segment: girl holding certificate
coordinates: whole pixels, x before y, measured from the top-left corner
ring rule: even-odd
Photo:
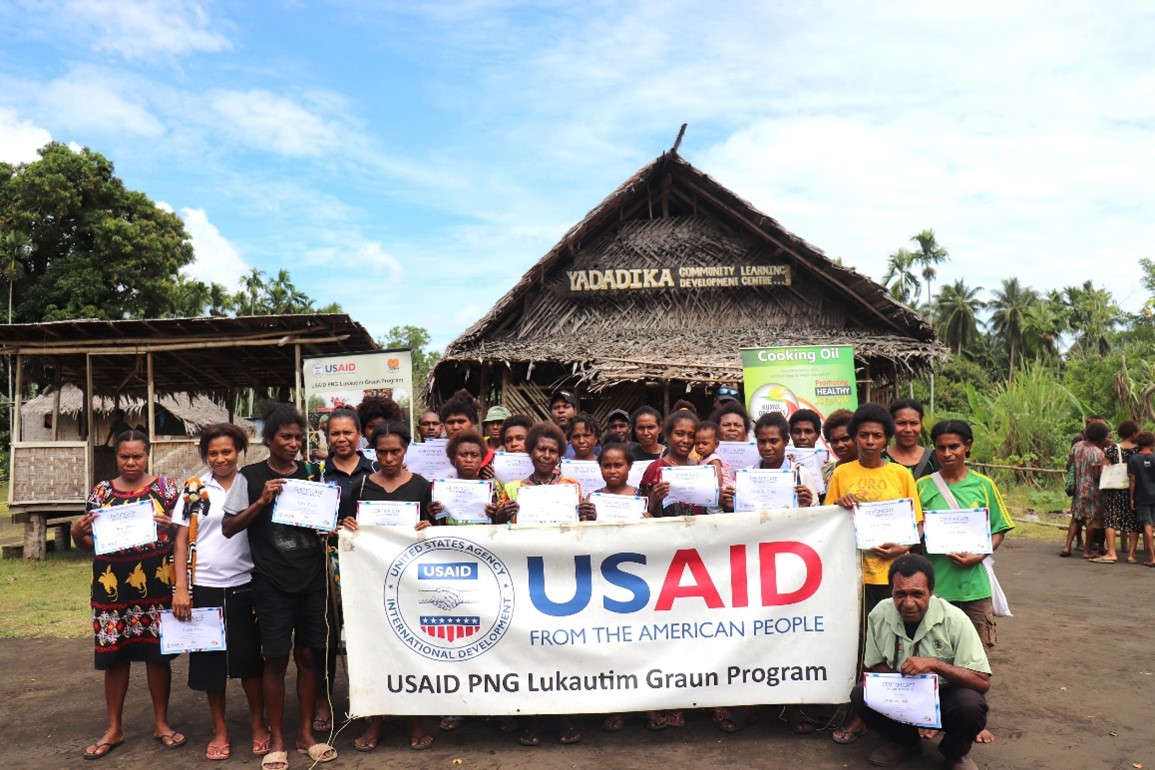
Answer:
[[[662,433],[660,413],[652,407],[644,405],[635,410],[631,417],[632,427],[636,442],[631,448],[632,453],[635,461],[653,461],[660,458],[665,449],[659,442]]]
[[[354,513],[342,520],[341,526],[354,532],[359,528],[355,507],[357,502],[413,502],[419,504],[421,518],[416,526],[417,531],[431,526],[431,486],[429,481],[405,468],[404,460],[411,438],[408,426],[401,421],[388,421],[378,425],[371,436],[371,445],[375,452],[379,469],[370,475],[362,477],[352,490],[351,496],[354,501]],[[373,752],[378,746],[383,723],[383,716],[369,716],[364,733],[354,741],[354,749],[363,752]],[[410,748],[414,750],[428,749],[434,742],[433,736],[426,730],[424,717],[413,715],[410,719]]]
[[[677,502],[665,507],[664,503],[669,493],[670,484],[662,480],[662,467],[697,466],[699,462],[690,455],[694,448],[698,418],[691,412],[683,410],[672,414],[666,421],[664,431],[667,447],[665,455],[657,461],[652,463],[643,475],[639,488],[640,493],[648,497],[650,514],[655,517],[670,516],[705,515],[707,511],[705,507]]]
[[[810,471],[799,464],[786,465],[785,452],[790,435],[789,425],[785,417],[777,412],[770,412],[759,418],[754,429],[760,460],[752,469],[778,470],[784,467],[790,467],[795,473],[795,489],[799,507],[809,507],[816,504],[819,498],[816,484]],[[734,486],[728,486],[722,490],[722,500],[724,509],[729,512],[733,511]]]
[[[213,726],[213,737],[207,747],[205,757],[209,760],[226,760],[231,754],[226,716],[226,685],[229,678],[239,678],[249,706],[253,753],[261,757],[270,751],[270,736],[265,724],[264,704],[261,680],[263,665],[251,585],[252,559],[247,537],[227,539],[221,531],[224,500],[237,475],[239,459],[249,445],[244,432],[233,423],[210,425],[202,433],[199,446],[200,456],[210,469],[200,479],[204,493],[208,495],[208,506],[202,509],[187,501],[176,518],[178,526],[174,551],[175,569],[174,616],[181,620],[190,620],[193,608],[222,607],[224,615],[227,651],[195,652],[189,654],[189,688],[206,693]]]
[[[82,753],[85,760],[101,759],[124,742],[123,707],[127,693],[132,661],[145,662],[154,718],[153,735],[164,747],[179,748],[187,739],[168,724],[167,713],[171,682],[171,657],[160,654],[159,613],[170,608],[172,602],[174,525],[170,516],[181,492],[169,478],[148,475],[149,438],[142,432],[131,430],[120,433],[114,441],[118,477],[96,484],[87,501],[85,514],[71,525],[71,535],[78,547],[102,552],[94,556],[91,596],[92,622],[95,639],[95,668],[104,672],[104,689],[108,722],[108,730]],[[133,506],[141,509],[138,518],[151,519],[151,541],[143,542],[129,535],[119,548],[105,550],[117,532],[102,529],[94,536],[94,525],[99,517],[120,506]]]

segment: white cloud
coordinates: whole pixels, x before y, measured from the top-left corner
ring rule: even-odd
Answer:
[[[38,159],[37,150],[52,140],[51,133],[29,121],[19,119],[14,111],[0,108],[0,161],[16,164],[33,162]]]
[[[148,138],[157,138],[165,132],[165,126],[148,104],[142,84],[137,78],[113,71],[82,65],[43,85],[24,84],[24,98],[36,105],[38,113],[50,117],[55,125],[65,127],[71,132],[81,134],[92,132],[117,136],[132,135]]]
[[[295,157],[310,157],[323,156],[339,150],[342,142],[342,131],[336,123],[328,120],[289,98],[263,90],[256,89],[247,91],[220,91],[211,96],[211,107],[219,119],[218,125],[221,130],[249,146]]]
[[[239,288],[241,278],[250,268],[232,244],[209,219],[207,213],[202,209],[190,208],[181,208],[180,215],[191,238],[196,256],[194,262],[182,271],[189,276],[208,283],[216,282],[224,285],[233,292]],[[158,207],[171,209],[168,204],[158,203]]]
[[[149,58],[158,55],[181,55],[196,52],[218,52],[230,49],[232,44],[225,35],[213,29],[212,21],[201,3],[185,0],[65,0],[57,10],[72,23],[90,31],[93,50],[121,55],[125,59]]]
[[[331,269],[358,272],[367,270],[376,275],[384,274],[389,281],[396,283],[403,281],[406,275],[405,267],[398,258],[386,250],[379,241],[363,240],[352,240],[344,244],[319,247],[308,250],[304,256],[304,260],[307,264],[325,266]]]

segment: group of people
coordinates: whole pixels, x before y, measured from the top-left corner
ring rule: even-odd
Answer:
[[[340,618],[331,535],[272,521],[275,500],[288,479],[323,481],[341,486],[339,527],[356,530],[358,501],[419,502],[422,528],[461,524],[433,498],[430,480],[410,471],[404,462],[412,436],[399,408],[388,398],[375,397],[327,415],[325,457],[306,463],[307,420],[290,404],[269,404],[261,430],[269,459],[241,467],[248,439],[234,424],[211,425],[202,435],[199,449],[208,469],[200,479],[209,504],[196,507],[170,479],[148,475],[148,436],[127,430],[115,438],[118,476],[97,485],[71,533],[79,546],[92,548],[92,522],[108,506],[151,501],[159,539],[149,545],[94,556],[92,604],[96,668],[104,671],[109,729],[83,753],[85,759],[100,759],[124,742],[122,715],[132,661],[146,662],[156,740],[176,749],[187,741],[168,721],[171,656],[161,655],[157,627],[162,609],[187,620],[193,607],[221,607],[226,620],[227,652],[190,653],[189,686],[206,693],[213,729],[205,759],[224,760],[233,752],[225,715],[225,683],[240,678],[251,716],[251,748],[267,770],[287,769],[290,748],[319,763],[334,761],[332,696]],[[598,511],[578,481],[561,474],[561,459],[595,460],[605,483],[599,493],[641,497],[647,517],[719,514],[734,511],[733,471],[717,453],[720,442],[755,442],[759,469],[793,468],[799,507],[834,503],[849,509],[861,503],[911,499],[920,529],[924,510],[987,508],[994,548],[1013,526],[994,481],[966,466],[974,435],[966,421],[941,421],[929,431],[933,449],[922,446],[923,408],[913,399],[834,412],[825,418],[806,408],[786,417],[774,411],[751,421],[734,388],[719,388],[710,418],[701,420],[691,404],[681,401],[665,418],[651,406],[611,411],[602,426],[568,390],[551,394],[548,422],[493,407],[481,419],[475,400],[463,391],[417,421],[420,440],[441,439],[458,479],[494,479],[486,517],[493,524],[517,522],[519,491],[529,486],[571,484],[578,487],[580,521],[596,520]],[[862,670],[937,674],[944,683],[942,752],[952,767],[973,767],[968,755],[973,742],[992,740],[984,730],[990,670],[985,653],[996,644],[991,578],[982,554],[912,554],[910,545],[884,544],[862,553],[865,622],[860,644]],[[852,717],[832,733],[835,743],[850,744],[869,728],[891,740],[869,758],[876,765],[893,764],[920,751],[928,735],[869,710],[857,689],[849,695]],[[720,491],[716,508],[672,502],[661,468],[701,464],[715,467]],[[498,452],[527,454],[533,469],[527,477],[501,484],[494,477],[494,458]],[[498,727],[529,747],[542,742],[542,718],[498,719]],[[282,724],[289,655],[295,660],[299,722],[287,734]],[[789,447],[812,448],[824,441],[832,456],[817,475],[788,458]],[[714,723],[729,733],[753,722],[753,706],[712,709]],[[352,745],[357,751],[374,751],[380,742],[384,717],[375,715]],[[677,710],[645,714],[650,729],[681,727],[685,714]],[[412,717],[409,747],[419,751],[434,743],[423,718]],[[817,727],[797,708],[786,709],[794,733],[810,733]],[[571,744],[583,738],[571,718],[562,716],[557,740]],[[623,729],[625,714],[607,714],[602,725],[607,732]],[[463,719],[441,716],[440,730],[455,731]],[[648,463],[638,482],[631,483],[631,467]]]
[[[1155,522],[1155,433],[1141,430],[1137,421],[1125,420],[1116,427],[1118,441],[1113,440],[1110,425],[1101,416],[1090,416],[1086,421],[1084,429],[1073,441],[1067,463],[1066,488],[1071,499],[1071,518],[1065,543],[1060,556],[1071,557],[1073,548],[1082,547],[1084,561],[1100,564],[1114,564],[1120,561],[1119,549],[1125,548],[1126,563],[1138,564],[1137,551],[1141,533],[1147,557],[1143,564],[1155,568],[1155,549],[1153,545],[1153,526]]]

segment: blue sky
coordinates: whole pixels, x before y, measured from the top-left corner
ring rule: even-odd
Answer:
[[[1143,304],[1137,259],[1155,256],[1155,73],[1149,64],[1155,12],[1143,2],[775,3],[447,1],[422,3],[145,0],[0,0],[0,160],[28,161],[49,138],[91,147],[112,159],[125,182],[184,217],[198,254],[190,274],[232,285],[250,266],[272,273],[286,266],[299,286],[321,303],[336,301],[377,335],[396,323],[426,326],[440,348],[483,314],[565,231],[620,183],[671,145],[681,123],[689,123],[682,156],[826,252],[878,279],[888,255],[929,226],[952,254],[939,277],[992,289],[1009,274],[1040,290],[1091,280],[1111,290],[1127,310]]]

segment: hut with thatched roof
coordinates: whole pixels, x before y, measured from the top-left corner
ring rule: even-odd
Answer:
[[[707,408],[711,389],[720,384],[742,385],[740,348],[782,345],[853,345],[861,398],[882,401],[896,394],[900,383],[947,355],[932,326],[870,278],[840,264],[697,169],[671,149],[637,172],[581,220],[474,325],[451,344],[430,375],[430,400],[436,404],[464,386],[489,403],[502,403],[511,410],[546,417],[548,392],[562,386],[583,396],[583,408],[602,418],[612,409],[648,403],[668,411],[672,400],[685,398]]]

